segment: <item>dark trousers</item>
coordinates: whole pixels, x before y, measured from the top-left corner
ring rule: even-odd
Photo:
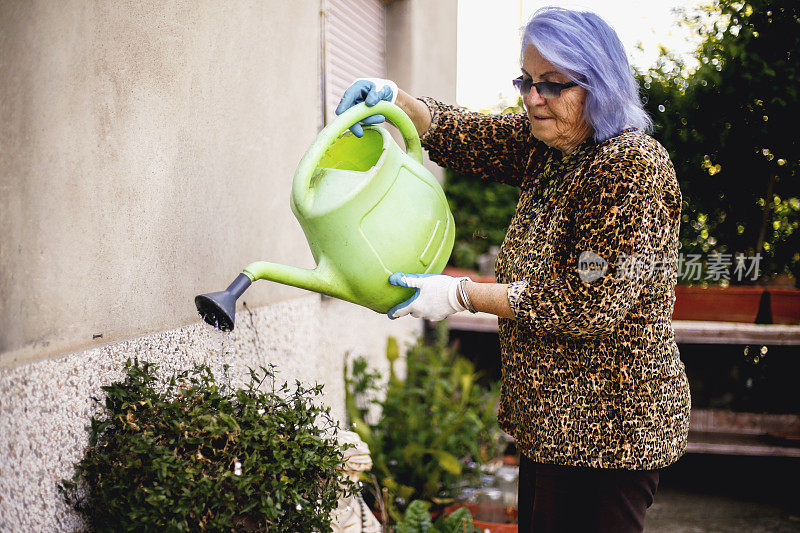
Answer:
[[[640,471],[616,469],[605,469],[552,465],[534,462],[522,454],[520,464],[518,508],[519,509],[519,533],[604,532],[624,533],[642,532],[644,528],[645,511],[652,504],[659,480],[659,470]]]

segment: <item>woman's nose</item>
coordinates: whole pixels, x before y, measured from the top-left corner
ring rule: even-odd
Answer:
[[[530,106],[539,105],[544,105],[546,101],[538,92],[534,85],[529,91],[524,99],[525,103]]]

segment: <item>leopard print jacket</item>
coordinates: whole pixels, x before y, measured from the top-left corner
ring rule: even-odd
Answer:
[[[566,156],[531,137],[528,119],[524,114],[485,115],[446,105],[430,98],[420,98],[431,110],[432,124],[421,140],[431,159],[444,167],[521,188],[521,195],[496,262],[496,282],[509,285],[507,292],[514,319],[499,318],[502,382],[498,419],[500,427],[513,436],[520,451],[535,461],[552,464],[644,470],[660,468],[677,460],[685,450],[690,416],[690,391],[671,323],[677,274],[681,194],[667,150],[652,138],[631,128],[600,144],[590,138]]]

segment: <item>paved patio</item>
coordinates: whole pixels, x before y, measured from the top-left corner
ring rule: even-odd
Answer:
[[[789,457],[747,457],[695,454],[687,454],[677,463],[663,471],[655,502],[647,513],[645,530],[649,533],[727,533],[800,532],[800,459]]]
[[[800,532],[800,514],[794,514],[778,506],[744,500],[725,496],[701,494],[671,489],[659,490],[656,501],[647,513],[645,528],[646,533],[767,533]]]

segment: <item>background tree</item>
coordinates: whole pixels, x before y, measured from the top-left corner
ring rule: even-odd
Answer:
[[[796,279],[800,276],[800,187],[798,180],[800,149],[794,123],[800,112],[798,95],[800,43],[800,4],[787,0],[754,0],[748,3],[718,0],[713,4],[693,13],[683,13],[683,23],[693,26],[704,39],[696,55],[699,65],[695,71],[686,74],[684,65],[664,50],[657,66],[639,78],[646,97],[646,106],[656,124],[655,136],[669,151],[676,168],[684,199],[681,239],[684,253],[742,253],[747,256],[761,253],[761,276],[793,273]]]

